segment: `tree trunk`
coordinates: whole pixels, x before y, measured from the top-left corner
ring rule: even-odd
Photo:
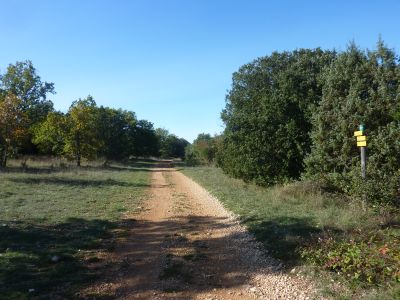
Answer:
[[[79,132],[76,136],[76,159],[77,167],[80,167],[81,165],[81,150],[80,137]]]
[[[3,148],[0,149],[0,166],[1,168],[5,168],[7,163],[7,146],[5,145],[4,144]]]

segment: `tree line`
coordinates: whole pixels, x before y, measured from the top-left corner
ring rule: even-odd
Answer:
[[[78,167],[83,159],[103,158],[107,160],[119,160],[131,157],[184,157],[184,149],[189,142],[174,135],[163,129],[156,129],[151,122],[144,120],[139,120],[134,112],[120,109],[98,106],[92,96],[73,101],[69,109],[66,113],[55,110],[52,101],[48,99],[49,95],[55,93],[54,84],[42,81],[31,61],[24,61],[9,65],[5,73],[0,75],[0,167],[6,167],[7,159],[22,154],[47,154],[67,157],[76,161]]]
[[[400,63],[398,55],[379,40],[375,50],[363,50],[352,43],[342,52],[319,49],[304,49],[273,53],[242,66],[233,74],[232,85],[226,97],[226,105],[221,115],[225,128],[223,134],[207,141],[210,151],[214,152],[213,161],[229,175],[262,185],[270,185],[303,178],[317,180],[330,189],[365,198],[372,202],[399,204],[400,196]],[[362,180],[360,174],[360,156],[353,133],[360,124],[365,124],[368,146],[367,180]],[[188,151],[188,158],[195,153],[197,158],[205,157],[198,144],[194,143]]]

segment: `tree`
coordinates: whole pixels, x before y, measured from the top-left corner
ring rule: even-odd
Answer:
[[[24,139],[20,139],[20,147],[22,152],[31,152],[35,150],[32,147],[31,139],[32,135],[29,129],[44,120],[49,112],[53,111],[53,105],[52,101],[47,99],[47,95],[55,93],[53,83],[43,82],[37,72],[30,60],[17,62],[8,66],[6,73],[0,76],[0,95],[14,94],[20,100],[19,107],[26,116],[26,125],[28,134],[26,134]]]
[[[32,125],[45,119],[48,113],[53,110],[53,103],[46,98],[48,93],[54,94],[54,83],[43,82],[37,73],[31,61],[24,61],[18,62],[9,65],[5,74],[0,76],[0,90],[4,93],[11,93],[17,96],[20,100],[20,107],[26,114]]]
[[[156,129],[156,134],[159,140],[159,145],[160,156],[164,158],[184,158],[185,154],[185,147],[190,143],[184,139],[179,138],[175,135],[169,133],[168,130],[161,128]]]
[[[67,135],[68,125],[67,119],[65,115],[59,112],[50,112],[47,117],[42,123],[37,124],[33,130],[33,137],[32,142],[39,147],[39,150],[43,153],[50,154],[54,154],[59,156],[64,153],[65,141]]]
[[[222,119],[226,126],[219,158],[220,165],[225,172],[235,177],[265,185],[285,181],[289,179],[298,178],[304,169],[303,160],[310,150],[311,142],[309,135],[311,128],[311,112],[321,99],[322,89],[320,78],[322,71],[335,58],[335,53],[318,49],[312,50],[302,49],[291,52],[273,53],[269,56],[263,57],[243,66],[233,74],[232,87],[226,97],[226,106],[221,115]]]
[[[137,121],[135,113],[119,109],[118,110],[101,106],[97,112],[97,126],[98,138],[102,145],[99,152],[99,156],[104,156],[107,160],[114,159],[118,160],[134,154],[134,148],[137,148],[135,135],[137,128]]]
[[[133,144],[132,148],[135,156],[139,157],[140,156],[144,157],[155,156],[159,156],[159,150],[160,142],[152,123],[146,120],[139,120],[136,127],[135,132],[132,133],[131,142],[132,140]]]
[[[7,161],[8,156],[10,151],[16,146],[18,141],[23,138],[26,134],[26,123],[27,119],[24,113],[20,108],[21,104],[21,100],[15,95],[9,92],[0,103],[0,167],[6,167]]]
[[[218,137],[213,137],[209,134],[201,133],[194,141],[192,145],[188,145],[185,149],[185,158],[189,164],[193,165],[200,164],[209,164],[214,163],[216,159],[217,147],[217,143]]]
[[[97,125],[96,104],[92,96],[89,95],[87,98],[78,100],[73,102],[67,114],[66,124],[67,132],[65,140],[65,144],[64,151],[67,155],[75,158],[77,166],[81,166],[81,157],[91,159],[95,157],[99,148],[102,146],[96,135],[95,125]]]
[[[396,115],[400,101],[400,68],[398,59],[394,51],[387,48],[380,39],[375,51],[362,51],[354,43],[350,44],[346,51],[340,54],[330,67],[323,75],[323,95],[320,104],[314,113],[312,134],[313,148],[306,160],[307,172],[308,176],[316,176],[325,180],[336,187],[351,194],[358,190],[356,194],[360,195],[361,189],[356,188],[359,183],[359,154],[352,132],[357,129],[359,124],[364,123],[367,128],[366,132],[370,140],[368,151],[370,155],[367,173],[371,181],[370,184],[375,187],[381,187],[383,195],[383,184],[387,182],[386,176],[394,176],[400,168],[400,160],[396,159],[392,149],[398,149],[396,141],[398,126]],[[371,201],[376,201],[380,197],[376,194]],[[395,190],[394,185],[390,189]],[[397,197],[393,193],[392,198]],[[396,188],[400,187],[398,182]],[[380,143],[375,143],[379,139]]]

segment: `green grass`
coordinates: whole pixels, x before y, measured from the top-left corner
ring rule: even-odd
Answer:
[[[311,182],[298,182],[281,186],[266,188],[244,183],[243,181],[230,178],[223,173],[220,169],[211,167],[187,167],[181,171],[192,178],[216,196],[226,207],[240,217],[241,221],[258,240],[262,242],[268,254],[282,261],[288,270],[295,268],[310,269],[301,255],[303,247],[315,244],[319,237],[327,235],[331,237],[343,237],[354,232],[365,232],[378,231],[385,227],[391,235],[399,236],[398,218],[393,219],[393,214],[377,213],[359,202],[338,195],[323,193],[317,185]],[[366,288],[360,284],[359,286],[344,287],[340,292],[327,291],[331,296],[343,299],[357,298]],[[343,281],[344,286],[348,286],[347,279],[340,276],[332,278],[330,274],[319,269],[311,269],[321,277],[321,282],[339,279]],[[380,297],[396,295],[400,292],[399,284],[389,288],[385,286]],[[367,287],[379,290],[379,286]],[[342,293],[348,293],[338,297]]]
[[[80,168],[69,167],[64,169],[41,162],[28,162],[28,166],[24,168],[18,167],[18,162],[11,162],[10,167],[0,175],[0,299],[43,299],[60,296],[68,298],[77,297],[79,290],[103,271],[107,264],[99,254],[111,251],[115,245],[115,239],[126,230],[128,225],[120,219],[123,212],[135,210],[149,186],[149,172],[119,165],[112,165],[105,168],[97,166],[87,166]]]

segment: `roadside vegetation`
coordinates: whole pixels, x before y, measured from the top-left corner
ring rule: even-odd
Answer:
[[[316,266],[316,270],[331,271],[357,295],[364,289],[388,290],[388,300],[396,293],[399,298],[400,272],[399,214],[400,199],[400,58],[379,39],[375,50],[363,50],[352,43],[342,52],[318,49],[301,49],[272,54],[255,60],[242,66],[233,75],[231,88],[226,95],[226,105],[221,115],[226,128],[222,134],[214,137],[203,133],[186,150],[187,166],[206,165],[220,168],[189,168],[184,171],[211,191],[239,216],[249,228],[265,245],[270,254],[280,259],[289,267],[306,264]],[[360,177],[360,154],[353,134],[361,123],[366,126],[368,160],[365,180]]]
[[[287,271],[313,273],[321,285],[325,296],[341,299],[394,299],[400,295],[399,279],[400,229],[397,225],[400,221],[399,213],[382,209],[378,211],[372,207],[363,206],[361,202],[336,194],[328,193],[314,182],[306,181],[270,187],[262,187],[229,177],[220,168],[210,167],[185,167],[181,171],[203,186],[219,199],[225,207],[239,216],[241,221],[257,239],[262,242],[267,253],[282,262]],[[310,264],[320,266],[316,268],[310,268]]]
[[[122,220],[122,214],[128,211],[134,213],[149,187],[149,173],[141,166],[137,168],[112,163],[104,168],[101,162],[86,164],[80,168],[75,167],[66,161],[54,160],[41,160],[37,159],[24,161],[11,160],[6,171],[1,174],[0,187],[0,299],[22,299],[77,298],[91,296],[80,294],[85,286],[107,270],[116,266],[110,265],[109,253],[114,249],[117,239],[123,237],[129,226]]]

